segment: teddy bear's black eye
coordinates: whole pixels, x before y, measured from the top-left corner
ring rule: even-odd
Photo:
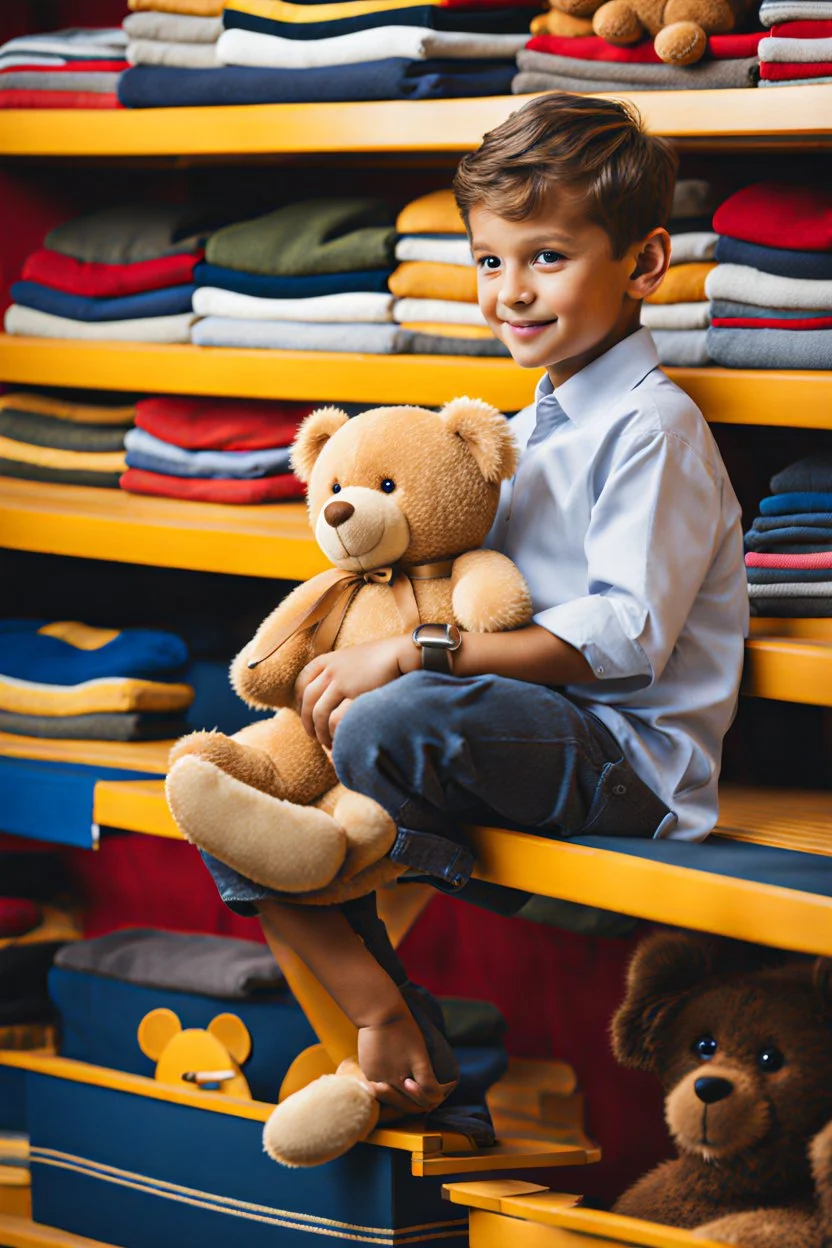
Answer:
[[[711,1036],[707,1035],[700,1038],[693,1044],[693,1052],[703,1060],[708,1060],[712,1059],[716,1052],[718,1047],[716,1040]]]
[[[388,494],[392,493],[396,488],[395,483],[391,478],[384,478],[381,483],[381,490]]]
[[[332,484],[331,490],[333,494],[338,494],[342,489],[341,485],[337,482]]]
[[[764,1073],[772,1073],[781,1069],[784,1064],[784,1056],[776,1047],[769,1047],[761,1051],[757,1057],[757,1065]]]

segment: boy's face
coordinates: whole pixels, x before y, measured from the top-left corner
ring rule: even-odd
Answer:
[[[478,277],[478,301],[490,328],[522,368],[545,368],[557,386],[635,329],[638,324],[638,295],[634,296],[632,276],[638,263],[639,245],[635,244],[621,259],[613,259],[611,239],[601,227],[588,220],[580,202],[565,194],[553,195],[540,213],[524,221],[510,221],[477,204],[469,212],[469,225]]]

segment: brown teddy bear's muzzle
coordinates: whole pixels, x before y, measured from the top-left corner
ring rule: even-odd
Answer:
[[[680,1149],[707,1159],[727,1158],[756,1145],[767,1135],[770,1125],[770,1110],[767,1102],[752,1080],[741,1070],[717,1070],[712,1068],[704,1075],[699,1068],[683,1078],[666,1098],[665,1113],[668,1126]]]

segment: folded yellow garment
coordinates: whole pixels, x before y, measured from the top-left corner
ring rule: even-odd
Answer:
[[[275,21],[305,23],[324,22],[424,5],[439,6],[443,0],[340,0],[334,3],[317,3],[297,4],[284,0],[227,0],[225,8]]]
[[[706,276],[716,267],[716,262],[691,262],[672,266],[666,274],[657,292],[647,298],[646,302],[653,304],[666,304],[686,302],[698,302],[706,300],[705,285]]]
[[[480,339],[492,339],[494,336],[488,328],[473,326],[431,323],[424,323],[420,322],[402,324],[401,328],[419,333],[451,338]]]
[[[0,436],[0,458],[17,462],[59,469],[69,469],[107,473],[124,472],[127,466],[124,452],[76,452],[22,443]]]
[[[76,422],[122,427],[129,427],[134,423],[135,409],[134,405],[124,406],[104,407],[55,399],[45,395],[25,392],[11,392],[0,396],[0,409],[10,409],[40,414]]]
[[[0,675],[0,710],[21,714],[53,717],[114,712],[174,712],[186,709],[193,703],[194,691],[190,685],[157,682],[125,677],[101,678],[67,686],[31,682]]]
[[[451,189],[432,192],[418,198],[405,206],[397,217],[396,228],[400,234],[443,233],[464,235],[466,231]]]
[[[91,626],[75,621],[55,621],[42,626],[37,630],[38,634],[56,638],[78,649],[88,651],[97,650],[115,639],[121,632],[117,629],[104,629]]]
[[[135,11],[154,11],[212,17],[221,16],[224,7],[223,0],[128,0],[128,9]]]
[[[459,302],[477,302],[477,288],[476,271],[473,267],[432,262],[408,261],[400,264],[388,279],[389,290],[399,298],[443,299]]]
[[[594,32],[591,19],[578,17],[555,9],[551,9],[546,12],[535,16],[532,20],[530,29],[533,35],[547,34],[552,36],[569,37],[591,36]]]

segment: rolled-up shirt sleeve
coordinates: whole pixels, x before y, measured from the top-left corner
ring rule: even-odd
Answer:
[[[587,594],[536,613],[533,621],[581,651],[598,680],[628,679],[646,687],[660,677],[675,646],[715,554],[722,504],[720,481],[696,451],[679,435],[661,429],[619,442],[613,465],[592,508],[584,545],[588,568]]]

